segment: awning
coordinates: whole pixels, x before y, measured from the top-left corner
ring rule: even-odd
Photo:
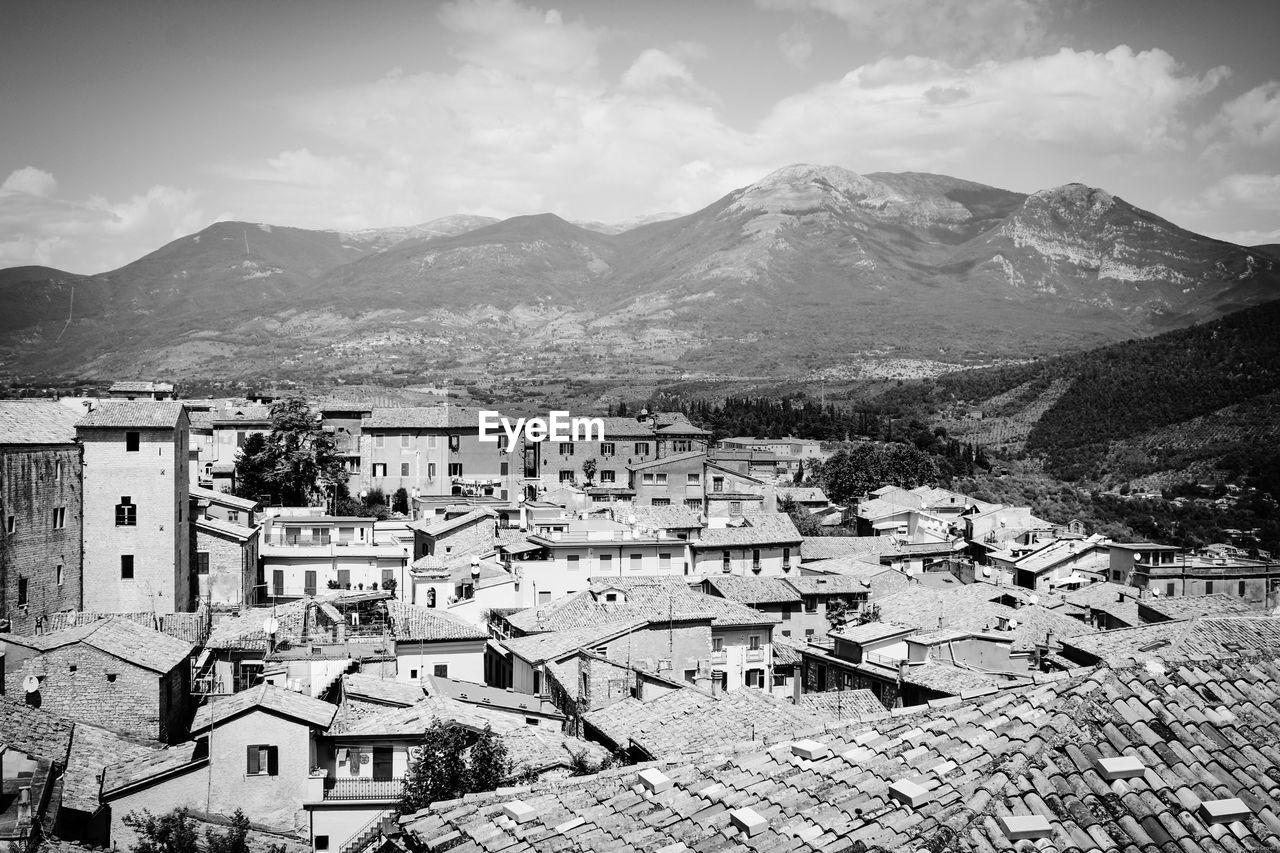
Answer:
[[[487,642],[487,647],[491,650],[505,658],[510,656],[510,651],[503,646],[496,640],[490,638]]]
[[[504,545],[498,546],[504,551],[509,554],[517,554],[540,550],[543,546],[526,541],[518,543],[514,543],[509,545]]]
[[[1065,577],[1055,580],[1050,580],[1048,585],[1053,586],[1081,585],[1087,583],[1088,579],[1081,575],[1073,573]]]

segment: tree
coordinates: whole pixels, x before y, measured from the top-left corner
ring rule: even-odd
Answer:
[[[398,513],[405,515],[409,515],[409,496],[407,491],[404,487],[400,487],[393,495],[392,511]]]
[[[833,629],[838,629],[847,621],[848,615],[848,605],[843,599],[835,599],[828,602],[826,610],[826,616]]]
[[[584,479],[587,484],[591,484],[597,469],[597,464],[596,460],[592,458],[589,458],[583,462],[582,468],[584,475]]]
[[[241,809],[236,809],[227,828],[222,833],[206,827],[204,844],[200,845],[196,822],[185,808],[179,808],[158,816],[145,809],[128,813],[123,820],[124,824],[134,830],[139,837],[132,848],[133,853],[249,853],[248,836],[251,824]]]
[[[337,455],[333,438],[321,429],[319,417],[300,396],[274,402],[270,411],[272,426],[270,433],[260,442],[247,440],[236,459],[236,495],[254,499],[263,494],[269,494],[272,500],[288,506],[304,506],[331,497],[326,490],[332,488],[335,504],[345,495],[346,471]]]
[[[794,485],[800,485],[804,483],[805,477],[805,470],[803,460],[800,460],[797,465],[797,469],[792,480]]]
[[[851,448],[839,451],[816,467],[813,478],[823,487],[828,497],[837,504],[857,503],[866,493],[885,485],[912,488],[938,479],[940,473],[936,461],[928,454],[911,445],[895,444],[880,446],[861,442]]]
[[[488,727],[471,742],[469,731],[452,722],[446,722],[436,719],[426,731],[409,768],[398,809],[401,814],[410,814],[436,801],[457,798],[466,793],[493,790],[505,784],[511,776],[511,766],[506,745]]]
[[[822,535],[822,528],[819,520],[787,494],[778,500],[778,510],[789,515],[801,536],[809,537]]]

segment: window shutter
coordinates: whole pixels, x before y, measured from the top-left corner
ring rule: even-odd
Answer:
[[[278,747],[273,745],[267,748],[268,769],[267,769],[268,775],[274,776],[278,775]]]
[[[255,745],[249,745],[247,748],[247,775],[255,775],[260,773],[259,754],[259,747]]]

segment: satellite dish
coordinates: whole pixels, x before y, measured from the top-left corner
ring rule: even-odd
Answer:
[[[989,567],[982,567],[981,573],[983,577],[991,577],[991,571]]]
[[[1033,594],[1028,597],[1028,603],[1032,605],[1037,605],[1039,602],[1038,595]]]
[[[1008,623],[1010,630],[1016,629],[1020,623],[1015,619],[1009,619]]]
[[[33,675],[28,675],[23,680],[22,685],[25,692],[29,694],[38,692],[40,687],[40,682],[37,676]]]
[[[274,617],[267,617],[263,623],[263,631],[270,635],[274,635],[279,630],[279,621]]]

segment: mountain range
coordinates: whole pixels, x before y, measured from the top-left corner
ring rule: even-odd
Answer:
[[[39,266],[0,270],[0,373],[34,375],[329,379],[368,380],[387,375],[515,376],[722,376],[873,375],[886,364],[913,365],[924,373],[1049,355],[1180,328],[1280,297],[1280,259],[1268,248],[1250,249],[1191,233],[1100,189],[1071,184],[1026,195],[940,175],[909,173],[857,174],[839,167],[786,167],[689,215],[637,225],[575,225],[549,213],[508,219],[456,216],[409,228],[340,233],[225,221],[171,243],[125,267],[97,275],[75,275]]]

